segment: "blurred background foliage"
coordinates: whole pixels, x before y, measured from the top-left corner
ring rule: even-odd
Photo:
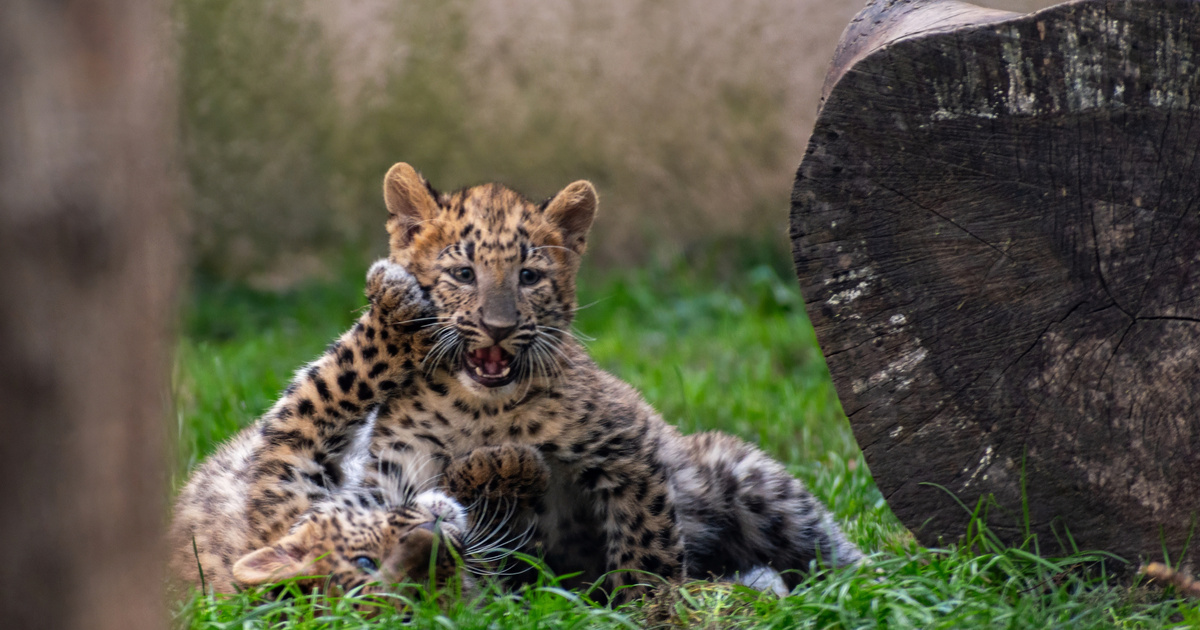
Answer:
[[[447,0],[315,2],[264,0],[180,0],[175,8],[180,42],[185,157],[190,184],[192,255],[201,274],[254,280],[269,287],[324,270],[322,261],[356,251],[364,258],[383,249],[383,207],[378,195],[383,173],[396,161],[411,162],[442,190],[489,180],[501,180],[536,198],[547,197],[575,178],[593,179],[604,199],[593,242],[594,260],[635,263],[685,252],[716,234],[782,237],[787,195],[813,111],[809,89],[820,81],[828,46],[854,9],[853,2],[821,14],[829,32],[822,42],[796,36],[793,25],[810,25],[816,8],[792,2],[757,0],[726,6],[679,1],[547,2],[528,0]]]
[[[859,4],[844,0],[823,4],[761,0],[727,3],[674,0],[618,0],[611,2],[512,0],[355,0],[330,3],[265,0],[178,0],[175,9],[182,67],[183,141],[189,187],[191,254],[200,275],[249,280],[262,287],[285,287],[308,275],[328,273],[330,262],[346,255],[363,260],[384,250],[380,180],[391,163],[408,160],[442,190],[498,179],[536,198],[547,197],[574,179],[591,178],[603,195],[590,264],[638,264],[703,248],[716,235],[782,242],[789,190],[813,118],[822,75],[838,34]]]
[[[744,0],[734,3],[711,0],[404,0],[290,0],[177,0],[174,9],[181,64],[183,143],[187,174],[192,259],[199,273],[277,288],[328,270],[330,259],[367,259],[383,250],[380,178],[395,161],[411,162],[442,190],[498,179],[536,198],[548,197],[574,179],[591,178],[604,198],[593,241],[593,264],[639,264],[707,247],[714,236],[782,241],[790,186],[813,122],[825,68],[843,28],[861,5],[861,0]],[[1027,10],[1045,2],[1033,0],[995,0],[1003,8]]]

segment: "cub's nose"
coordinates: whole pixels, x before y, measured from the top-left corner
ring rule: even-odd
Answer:
[[[508,322],[502,323],[489,322],[485,320],[480,323],[482,328],[490,337],[497,344],[509,337],[516,328],[516,324]]]

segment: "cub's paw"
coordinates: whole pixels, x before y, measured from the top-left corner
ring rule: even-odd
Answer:
[[[546,491],[549,478],[549,470],[541,454],[534,448],[524,445],[507,444],[495,446],[482,447],[452,461],[445,471],[446,486],[450,493],[465,504],[482,499],[493,501],[508,499],[524,503],[541,498]]]
[[[385,258],[375,262],[368,271],[365,293],[369,300],[371,309],[379,316],[384,324],[407,330],[420,330],[427,321],[419,321],[432,315],[434,309],[427,295],[414,276],[403,267]]]

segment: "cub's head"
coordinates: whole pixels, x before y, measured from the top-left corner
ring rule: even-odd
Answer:
[[[480,397],[512,394],[518,384],[534,378],[550,378],[560,371],[566,358],[562,347],[576,307],[575,278],[598,203],[595,188],[587,181],[576,181],[540,205],[501,184],[484,184],[444,195],[437,192],[408,164],[398,163],[389,170],[384,180],[384,195],[389,214],[390,255],[393,261],[407,268],[429,292],[438,314],[429,362],[456,375],[462,386]]]
[[[365,593],[379,592],[389,585],[400,583],[431,585],[441,589],[449,578],[459,572],[457,560],[464,555],[463,540],[467,533],[466,514],[462,507],[441,492],[426,491],[402,507],[388,509],[351,497],[321,505],[303,517],[283,539],[244,556],[233,567],[234,578],[240,587],[255,586],[298,577],[302,588],[321,587],[325,592],[342,593],[358,587]]]

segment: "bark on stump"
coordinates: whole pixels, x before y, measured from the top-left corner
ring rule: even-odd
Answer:
[[[927,545],[963,534],[969,516],[950,494],[973,507],[980,497],[995,496],[987,523],[1008,542],[1021,543],[1027,522],[1047,553],[1070,536],[1080,548],[1108,550],[1128,559],[1161,558],[1165,546],[1176,563],[1200,512],[1200,140],[1200,2],[1181,0],[1083,0],[1020,16],[953,2],[892,1],[870,4],[847,29],[827,79],[822,108],[794,187],[791,220],[794,259],[810,314],[843,405],[875,478],[895,514]],[[1193,540],[1185,560],[1200,566],[1200,542]]]
[[[165,517],[169,324],[175,275],[170,172],[174,107],[169,84],[166,2],[129,0],[78,0],[67,2],[0,1],[0,430],[0,625],[5,628],[135,630],[167,627],[161,538]]]

